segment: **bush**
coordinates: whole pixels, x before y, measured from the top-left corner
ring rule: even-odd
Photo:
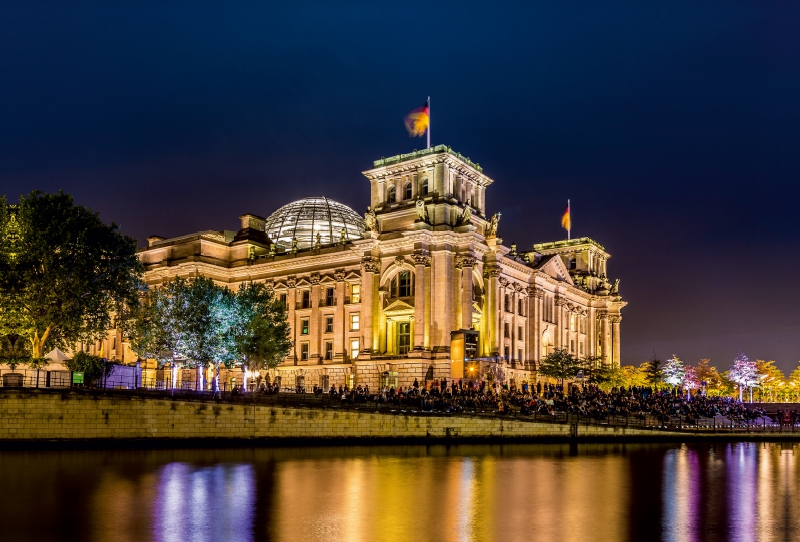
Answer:
[[[112,374],[114,367],[113,363],[104,362],[103,358],[89,354],[80,350],[74,355],[72,359],[64,362],[65,366],[72,372],[84,372],[84,378],[88,380],[96,380],[103,377],[103,372],[105,369],[105,376]]]

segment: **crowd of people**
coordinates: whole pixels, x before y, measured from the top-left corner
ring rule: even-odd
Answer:
[[[416,379],[413,384],[405,388],[385,387],[379,390],[372,390],[366,385],[349,389],[345,386],[332,386],[327,390],[314,385],[311,392],[316,396],[327,396],[329,400],[344,404],[368,403],[429,411],[456,413],[461,412],[495,412],[522,415],[555,416],[568,414],[605,421],[611,417],[620,417],[666,421],[680,417],[683,423],[691,424],[702,418],[713,418],[720,415],[732,420],[749,422],[767,415],[763,409],[744,406],[741,402],[733,398],[703,395],[690,395],[675,389],[655,389],[648,387],[622,387],[604,391],[594,385],[562,387],[558,385],[537,383],[534,387],[524,383],[521,388],[485,383],[443,381],[430,385],[421,385]],[[269,395],[281,392],[278,384],[261,382],[250,392]],[[778,413],[782,423],[784,417],[793,421],[797,420],[797,414]],[[298,393],[305,393],[304,386],[292,390]],[[244,393],[243,389],[237,388],[234,393]]]

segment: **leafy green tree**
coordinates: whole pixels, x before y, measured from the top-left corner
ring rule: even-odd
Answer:
[[[561,348],[557,348],[540,361],[539,372],[540,375],[558,380],[563,387],[564,380],[570,380],[575,378],[581,369],[582,365],[580,360],[565,349]]]
[[[290,327],[283,307],[271,291],[263,284],[250,282],[242,285],[235,296],[236,314],[235,318],[236,324],[233,328],[233,343],[236,356],[248,370],[252,371],[275,367],[288,353],[292,346]]]
[[[106,225],[91,209],[75,204],[71,196],[63,193],[51,194],[35,191],[19,200],[19,205],[8,205],[4,198],[0,203],[0,326],[4,335],[20,335],[29,342],[31,359],[42,359],[48,347],[73,348],[78,341],[88,342],[99,339],[111,325],[111,314],[125,304],[135,305],[141,284],[142,267],[136,255],[136,241],[120,234],[116,224]]]

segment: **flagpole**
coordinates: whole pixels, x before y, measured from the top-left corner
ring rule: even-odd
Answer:
[[[569,198],[568,200],[568,212],[569,220],[568,225],[569,223],[568,234],[568,240],[572,239],[571,238],[571,224],[572,220],[571,211],[571,203]]]
[[[427,147],[429,150],[430,146],[430,134],[431,128],[430,130],[431,120],[430,98],[430,95],[428,98],[428,117],[427,138]]]

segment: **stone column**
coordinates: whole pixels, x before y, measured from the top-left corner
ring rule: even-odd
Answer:
[[[336,306],[334,314],[333,361],[339,363],[343,362],[345,355],[345,351],[348,347],[346,343],[346,324],[344,321],[345,316],[344,303],[346,283],[344,282],[345,278],[345,272],[342,268],[334,271],[334,277],[336,281],[335,293],[336,299]]]
[[[311,312],[309,316],[309,365],[319,364],[321,358],[320,353],[320,338],[321,340],[320,319],[320,277],[319,273],[312,273],[310,277],[311,287],[310,301],[311,305]]]
[[[379,270],[380,265],[378,259],[373,257],[366,257],[362,260],[361,287],[361,309],[360,320],[362,324],[362,341],[360,357],[368,360],[373,348],[373,326],[375,291],[374,276]]]
[[[620,353],[620,330],[621,316],[614,316],[610,318],[611,327],[612,356],[611,361],[614,365],[619,366],[621,362]]]
[[[601,349],[599,353],[603,363],[607,364],[610,362],[609,333],[608,334],[609,328],[608,313],[604,311],[598,313],[598,333],[601,343]]]
[[[289,276],[286,281],[287,287],[288,288],[287,295],[288,314],[287,315],[288,320],[291,330],[291,335],[294,345],[292,351],[287,357],[287,362],[293,365],[297,365],[297,330],[295,313],[296,309],[296,276]]]
[[[487,296],[487,300],[486,304],[488,308],[485,312],[484,315],[487,320],[487,336],[482,340],[485,342],[484,355],[486,357],[492,356],[500,352],[499,347],[502,331],[498,329],[500,307],[499,302],[499,278],[502,271],[496,267],[491,267],[485,270],[485,274],[487,285],[486,292]]]
[[[460,325],[461,329],[471,329],[472,325],[472,319],[473,283],[473,269],[475,262],[475,257],[468,256],[462,256],[457,260],[456,267],[461,269],[461,321]]]
[[[427,251],[423,250],[417,250],[412,256],[415,266],[415,293],[414,336],[413,349],[419,351],[424,350],[425,346],[425,329],[426,325],[425,312],[426,285],[425,278],[425,268],[430,265],[430,257]]]

